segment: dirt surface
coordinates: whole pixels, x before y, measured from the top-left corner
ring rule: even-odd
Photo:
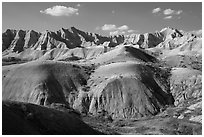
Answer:
[[[16,102],[4,101],[2,107],[3,112],[2,115],[2,125],[3,123],[2,130],[2,134],[5,135],[30,135],[43,134],[48,135],[57,134],[64,135],[68,134],[70,135],[72,134],[77,135],[84,134],[82,135],[89,134],[103,134],[99,132],[95,130],[94,130],[80,120],[80,115],[76,113],[72,110],[67,109],[66,111],[61,111],[37,105],[25,103]]]
[[[153,116],[155,117],[151,117],[142,119],[123,119],[112,121],[106,118],[101,118],[89,117],[85,117],[84,116],[83,121],[92,127],[92,128],[104,133],[104,134],[125,135],[202,135],[202,124],[195,122],[190,122],[192,121],[178,119],[171,116]]]

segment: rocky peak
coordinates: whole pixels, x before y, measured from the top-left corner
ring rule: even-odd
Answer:
[[[10,45],[14,38],[16,34],[16,30],[7,29],[2,35],[2,51],[6,50]]]
[[[15,39],[20,38],[24,38],[26,34],[26,31],[22,30],[18,30],[16,34]]]
[[[12,29],[8,29],[3,33],[4,35],[9,34],[13,34],[13,36],[16,32],[16,30]]]
[[[24,49],[31,48],[29,47],[33,47],[38,40],[41,34],[33,30],[27,30],[26,33],[25,38]]]
[[[167,28],[164,28],[159,32],[163,35],[164,39],[165,40],[172,39],[176,37],[182,37],[183,36],[181,32],[179,32],[179,30],[169,27],[165,27]]]
[[[58,48],[65,47],[71,49],[78,47],[96,46],[101,45],[108,42],[109,44],[105,46],[114,47],[120,44],[128,44],[139,45],[141,49],[142,48],[149,48],[157,46],[159,44],[164,41],[173,39],[176,37],[180,37],[184,34],[176,29],[169,27],[167,27],[158,32],[153,33],[137,34],[131,34],[127,36],[126,35],[108,36],[103,36],[99,34],[87,32],[78,29],[74,27],[71,27],[67,29],[66,28],[62,28],[59,30],[55,32],[47,30],[41,33],[37,32],[33,30],[23,31],[25,30],[13,30],[9,29],[5,32],[2,34],[3,38],[3,51],[6,49],[11,49],[11,46],[14,50],[17,44],[18,46],[19,52],[24,50],[23,49],[31,48],[40,50],[42,49],[46,50],[54,48]]]

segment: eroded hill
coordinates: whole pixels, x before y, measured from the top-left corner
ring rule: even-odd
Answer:
[[[22,102],[26,105],[33,104],[37,107],[53,108],[53,106],[63,106],[64,110],[70,109],[82,115],[82,120],[86,122],[91,127],[106,134],[125,134],[130,126],[127,121],[133,120],[132,123],[137,130],[131,131],[134,134],[153,134],[153,130],[148,126],[143,124],[144,129],[133,122],[139,120],[153,123],[159,118],[164,118],[161,123],[161,127],[166,125],[166,128],[155,130],[155,134],[178,134],[183,131],[174,132],[169,129],[175,130],[171,127],[167,128],[168,122],[176,121],[178,124],[178,119],[182,122],[187,122],[186,126],[193,130],[188,134],[200,134],[200,126],[202,114],[201,104],[202,98],[202,31],[198,31],[186,32],[168,27],[154,33],[123,35],[108,37],[102,36],[97,34],[84,32],[73,27],[69,29],[63,28],[56,32],[46,31],[41,33],[33,31],[15,30],[8,30],[2,34],[3,38],[2,46],[3,51],[2,56],[2,97],[3,101],[11,101]],[[120,127],[116,121],[121,120],[127,122],[124,126],[124,132]],[[39,131],[35,131],[26,134],[43,134]],[[52,134],[61,134],[58,131],[53,130]],[[12,109],[19,106],[11,103]],[[193,120],[197,126],[194,129],[192,125]],[[140,133],[139,128],[146,131]],[[18,129],[23,131],[25,126]],[[110,122],[113,128],[108,127]],[[9,124],[3,127],[9,128]],[[70,134],[63,131],[62,134]],[[5,106],[6,111],[9,108]],[[103,127],[100,122],[104,123]]]

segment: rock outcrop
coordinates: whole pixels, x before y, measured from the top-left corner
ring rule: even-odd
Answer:
[[[144,49],[156,47],[159,44],[163,42],[165,42],[173,39],[179,37],[183,36],[177,29],[173,29],[173,28],[168,27],[166,28],[165,28],[158,32],[158,31],[154,33],[137,34],[135,34],[127,35],[125,39],[124,43],[127,44],[139,45],[140,48],[146,48]]]
[[[34,46],[38,40],[40,36],[40,33],[36,32],[33,30],[30,30],[26,31],[26,34],[24,38],[25,40],[23,48],[24,46],[24,49],[27,49]]]
[[[185,101],[192,100],[201,99],[202,97],[202,75],[201,71],[192,69],[182,68],[173,68],[172,72],[171,73],[170,83],[171,85],[171,92],[175,100],[174,104],[177,106],[180,105],[184,105]]]
[[[12,41],[13,41],[16,34],[16,30],[13,30],[7,29],[6,32],[5,31],[2,35],[2,51],[6,50],[10,45]]]
[[[143,34],[133,34],[126,36],[125,43],[126,44],[140,45],[138,46],[141,48],[151,48],[156,46],[160,43],[163,42],[163,38],[161,36],[157,35],[159,33],[147,33]]]
[[[119,45],[127,45],[129,44],[137,46],[139,48],[151,50],[155,55],[162,55],[162,57],[170,56],[179,52],[179,54],[183,54],[187,52],[192,55],[196,54],[200,54],[202,32],[200,31],[186,32],[175,29],[168,27],[161,30],[153,33],[137,34],[125,35],[127,36],[121,35],[108,37],[93,33],[85,32],[75,28],[76,27],[72,27],[68,29],[63,28],[58,31],[54,32],[47,30],[41,33],[36,32],[32,30],[28,31],[20,30],[8,30],[2,34],[3,41],[2,45],[3,53],[3,61],[9,61],[8,57],[11,57],[25,61],[34,60],[41,58],[45,60],[58,60],[57,58],[64,60],[71,57],[70,54],[78,57],[79,58],[93,58],[99,55],[97,54],[88,56],[90,49],[94,49],[99,46],[108,49],[112,48],[113,49]],[[85,57],[79,54],[87,55]],[[75,48],[80,49],[75,51]],[[52,56],[56,54],[58,56]],[[69,51],[69,53],[66,52]]]
[[[41,33],[38,33],[32,30],[27,31],[21,30],[8,30],[2,34],[3,38],[3,51],[7,49],[11,51],[16,52],[16,51],[21,52],[25,49],[30,48],[36,50],[49,50],[55,48],[59,48],[66,49],[64,48],[72,49],[78,47],[85,47],[89,46],[100,45],[106,42],[109,42],[108,46],[115,46],[122,43],[124,41],[124,37],[122,36],[107,37],[92,33],[87,33],[77,29],[73,27],[69,28],[71,29],[65,29],[63,28],[56,32],[49,31],[47,30]]]

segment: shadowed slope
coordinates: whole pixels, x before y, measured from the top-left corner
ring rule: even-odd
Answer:
[[[142,51],[141,49],[135,48],[131,46],[119,45],[121,46],[119,46],[112,50],[99,56],[92,60],[93,63],[100,64],[105,64],[115,62],[134,61],[145,62],[156,62],[157,60],[157,59],[150,55]]]
[[[77,95],[79,90],[82,86],[86,84],[86,79],[87,77],[84,71],[79,66],[75,65],[57,62],[51,61],[47,61],[43,62],[35,61],[36,62],[31,62],[19,65],[12,65],[3,67],[3,76],[2,83],[3,91],[2,96],[3,100],[11,100],[24,102],[28,102],[36,104],[45,105],[49,105],[53,103],[61,103],[65,104],[67,102],[73,104],[69,100],[70,96]]]
[[[3,135],[38,135],[42,134],[47,135],[71,135],[75,135],[100,134],[100,132],[94,130],[80,120],[80,118],[75,114],[70,111],[71,112],[64,112],[44,107],[32,104],[24,103],[11,102],[7,102],[3,101],[2,110],[3,108],[2,117],[3,115],[2,122],[2,131]]]

